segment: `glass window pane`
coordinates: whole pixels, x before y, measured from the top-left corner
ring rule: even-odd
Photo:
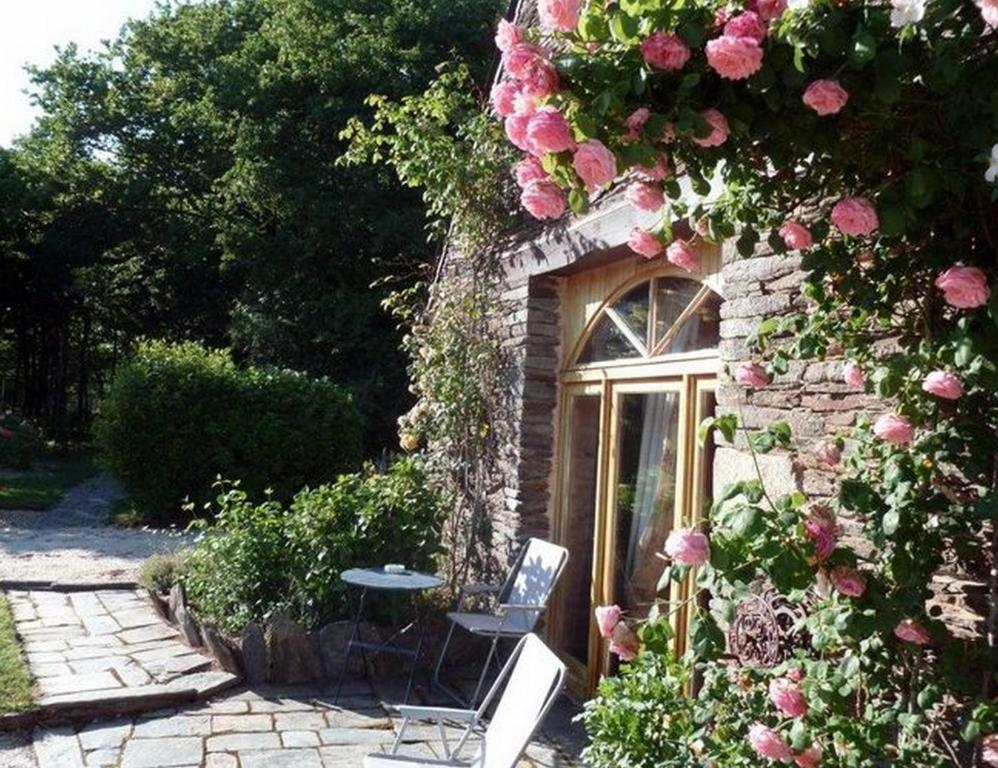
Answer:
[[[647,344],[648,323],[650,314],[649,303],[649,283],[645,282],[631,290],[613,305],[614,309],[638,338]]]
[[[579,363],[588,363],[619,359],[633,358],[640,357],[640,353],[611,319],[604,314],[599,320],[579,358]]]
[[[656,322],[654,346],[658,344],[701,289],[703,285],[696,281],[687,279],[670,277],[657,280],[655,288],[656,316]]]
[[[677,353],[714,348],[719,345],[719,319],[720,297],[712,291],[706,295],[697,308],[683,324],[665,349],[665,353]]]

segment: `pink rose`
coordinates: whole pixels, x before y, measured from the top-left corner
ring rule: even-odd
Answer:
[[[537,8],[541,26],[547,30],[552,31],[571,32],[575,30],[578,24],[581,4],[580,0],[539,0]]]
[[[635,252],[643,256],[647,259],[653,258],[661,253],[663,249],[661,241],[652,233],[639,227],[634,227],[628,240],[628,246]]]
[[[498,23],[495,39],[496,46],[503,53],[518,43],[522,42],[522,30],[516,25],[504,19]]]
[[[931,643],[931,637],[925,628],[918,622],[910,618],[906,618],[899,623],[893,630],[894,635],[902,641],[918,645],[925,645]]]
[[[538,156],[545,153],[556,153],[571,149],[574,145],[570,126],[564,116],[555,107],[542,107],[529,117],[526,134],[531,153]]]
[[[637,108],[626,120],[625,125],[628,129],[624,138],[628,141],[636,141],[640,136],[641,131],[651,115],[650,110],[644,107]]]
[[[600,606],[595,609],[595,616],[601,637],[608,639],[612,637],[614,629],[621,620],[622,613],[620,608],[616,604],[611,606]]]
[[[657,158],[654,166],[638,166],[636,170],[638,177],[645,181],[660,181],[666,179],[672,173],[666,156],[661,153]]]
[[[818,744],[813,744],[812,746],[795,756],[794,759],[797,768],[816,768],[820,765],[823,754],[822,748]]]
[[[678,239],[669,245],[666,251],[666,259],[672,264],[682,269],[687,272],[694,272],[699,270],[700,266],[699,258],[690,247],[686,241],[681,239]]]
[[[625,195],[626,199],[633,205],[642,210],[653,212],[660,210],[664,203],[664,195],[661,187],[651,183],[643,182],[635,182],[628,186]]]
[[[590,193],[601,187],[608,185],[614,180],[617,174],[617,165],[615,156],[603,143],[596,139],[592,139],[579,146],[574,155],[573,166]]]
[[[658,30],[643,41],[640,46],[642,55],[646,64],[652,68],[669,71],[678,71],[684,67],[691,54],[690,50],[680,38],[673,34]]]
[[[709,541],[705,535],[693,529],[676,529],[671,532],[667,538],[664,549],[666,554],[675,562],[681,565],[692,566],[698,566],[707,562],[710,557]]]
[[[806,714],[808,707],[806,699],[797,684],[785,678],[777,678],[770,681],[769,688],[769,696],[773,704],[786,716],[796,718]]]
[[[514,171],[517,183],[521,188],[525,188],[529,184],[534,181],[543,181],[548,180],[548,175],[545,171],[540,161],[535,156],[527,156],[514,166]]]
[[[907,444],[914,439],[915,427],[908,418],[894,414],[884,414],[878,418],[873,427],[874,434],[887,442],[897,445]]]
[[[866,577],[860,572],[854,568],[848,566],[840,565],[835,567],[831,570],[830,577],[834,588],[842,594],[851,597],[860,598],[866,590]]]
[[[532,68],[540,61],[547,61],[547,52],[539,46],[525,42],[515,42],[503,51],[502,62],[505,69],[517,80],[522,80],[529,75]]]
[[[723,78],[734,80],[745,79],[756,73],[762,67],[763,50],[755,39],[750,37],[737,37],[725,34],[708,42],[706,46],[707,62]]]
[[[10,439],[16,436],[14,432],[8,428],[4,427],[0,427],[0,438],[6,439]]]
[[[559,87],[559,81],[557,71],[553,64],[545,60],[538,60],[529,67],[526,75],[522,80],[522,87],[525,94],[538,98],[543,98],[557,91]]]
[[[530,145],[527,138],[527,126],[530,119],[530,115],[518,114],[514,114],[506,117],[504,126],[506,134],[512,144],[524,151],[529,151]]]
[[[748,739],[751,746],[759,755],[773,760],[786,761],[792,759],[793,755],[790,747],[776,731],[758,722],[752,725],[749,730]]]
[[[520,89],[518,85],[511,81],[501,81],[494,85],[491,92],[491,102],[497,114],[504,118],[516,112],[515,101],[516,97],[520,94]]]
[[[758,389],[763,388],[770,383],[770,378],[762,366],[754,362],[747,362],[739,365],[734,374],[735,382],[748,389]]]
[[[561,216],[565,210],[566,202],[564,193],[557,185],[549,181],[531,181],[523,190],[521,196],[521,204],[530,214],[539,219],[555,219]]]
[[[792,250],[805,250],[813,246],[813,239],[810,232],[807,228],[795,221],[787,219],[780,228],[778,232],[788,248]]]
[[[773,19],[780,17],[785,11],[787,7],[787,0],[757,0],[755,9],[762,20],[767,22]]]
[[[724,36],[753,38],[759,45],[766,39],[767,30],[757,13],[750,11],[746,11],[735,16],[726,22],[723,27]]]
[[[724,115],[714,108],[703,111],[702,116],[706,121],[711,129],[711,133],[707,137],[697,138],[695,137],[691,140],[696,144],[702,147],[714,147],[719,146],[727,140],[729,133],[729,125]]]
[[[943,292],[946,302],[956,308],[967,309],[979,307],[987,303],[990,298],[991,292],[985,275],[979,268],[954,265],[938,276],[934,285]]]
[[[940,398],[951,400],[959,399],[964,393],[964,386],[960,378],[949,372],[940,370],[936,370],[928,374],[923,381],[921,389]]]
[[[537,110],[538,98],[525,92],[521,89],[516,95],[514,99],[514,113],[529,116],[534,114]]]
[[[998,766],[998,734],[990,734],[982,738],[982,759],[984,763],[990,766]]]
[[[838,113],[845,105],[849,97],[848,93],[835,80],[821,79],[811,83],[805,90],[802,98],[803,102],[820,116],[824,116]]]
[[[827,506],[820,504],[816,504],[811,506],[803,523],[806,535],[814,545],[816,557],[819,561],[824,560],[831,555],[835,548],[838,538],[839,530],[834,512]]]
[[[876,210],[866,198],[854,197],[841,199],[833,208],[831,215],[832,222],[840,231],[847,235],[858,236],[870,235],[878,229],[879,222]]]
[[[849,386],[855,389],[860,389],[864,387],[865,381],[865,376],[860,366],[856,363],[852,361],[847,361],[843,367],[843,380]]]
[[[976,3],[981,12],[982,18],[986,26],[992,29],[998,28],[998,0],[976,0]],[[994,764],[998,765],[998,759],[996,759]]]
[[[632,661],[640,650],[640,641],[636,634],[625,623],[621,621],[614,627],[609,648],[610,652],[615,654],[623,661]]]
[[[804,678],[804,671],[799,667],[795,667],[787,671],[786,676],[787,678],[796,683],[801,682]]]
[[[841,460],[842,453],[840,449],[834,442],[826,440],[821,442],[815,447],[814,454],[818,461],[829,466],[836,466]]]

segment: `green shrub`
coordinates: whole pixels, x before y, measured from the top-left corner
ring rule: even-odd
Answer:
[[[182,577],[185,570],[187,553],[184,551],[174,553],[156,554],[146,559],[139,568],[137,576],[137,582],[147,589],[161,594],[169,591]]]
[[[45,446],[37,430],[28,422],[9,414],[0,414],[0,468],[21,470],[30,468],[39,457]]]
[[[177,517],[187,496],[197,506],[210,502],[216,477],[239,478],[245,491],[257,496],[269,487],[277,498],[286,499],[303,486],[316,484],[358,465],[361,455],[361,418],[350,393],[325,379],[315,379],[290,371],[236,366],[227,350],[210,350],[193,343],[174,344],[149,340],[116,372],[95,424],[96,441],[106,464],[121,479],[137,507],[152,518],[167,520]]]
[[[262,621],[276,611],[282,611],[312,628],[348,615],[347,595],[338,574],[349,568],[399,562],[415,569],[432,569],[441,548],[439,531],[444,509],[439,497],[430,487],[420,458],[409,457],[398,460],[387,472],[343,475],[336,482],[300,492],[288,506],[273,499],[254,505],[239,487],[226,486],[218,499],[218,510],[212,522],[204,521],[194,524],[204,533],[190,555],[183,580],[190,603],[200,616],[209,618],[230,631],[238,631],[249,621]]]

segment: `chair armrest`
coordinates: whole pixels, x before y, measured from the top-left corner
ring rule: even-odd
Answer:
[[[504,603],[499,606],[499,612],[504,614],[517,611],[541,613],[546,610],[546,606],[533,604],[522,604]]]
[[[400,716],[407,719],[422,720],[449,720],[471,722],[477,720],[477,712],[473,710],[467,710],[454,708],[434,707],[424,707],[405,705],[400,705],[396,707]]]

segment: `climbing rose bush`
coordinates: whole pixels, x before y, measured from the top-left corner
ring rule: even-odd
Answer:
[[[751,355],[729,371],[737,387],[762,391],[800,373],[790,362],[843,358],[842,387],[870,404],[871,415],[843,434],[796,441],[786,423],[748,429],[729,413],[703,426],[757,454],[776,449],[807,455],[842,472],[834,498],[814,500],[799,492],[774,496],[758,478],[739,482],[719,493],[706,526],[687,526],[664,541],[663,601],[647,616],[627,616],[616,606],[601,607],[596,618],[607,647],[638,670],[602,690],[585,715],[594,740],[587,757],[598,767],[683,766],[964,766],[994,764],[998,727],[997,574],[998,307],[993,297],[998,259],[998,7],[993,0],[677,0],[541,0],[536,30],[503,23],[497,35],[504,71],[491,102],[512,144],[524,152],[515,172],[527,211],[538,218],[557,219],[569,208],[579,215],[616,184],[641,218],[627,242],[635,254],[697,273],[696,245],[732,240],[743,257],[765,250],[796,259],[808,273],[797,314],[764,320],[748,343]],[[806,615],[794,657],[769,669],[738,668],[725,661],[725,628],[756,583],[772,584]],[[933,577],[944,564],[990,575],[981,632],[954,636],[931,601]],[[663,692],[643,671],[663,669],[673,690],[697,689],[637,736],[626,724],[643,722],[638,687]],[[687,657],[650,665],[643,657],[670,657],[670,613],[681,609],[694,615]],[[684,604],[667,603],[669,581],[694,583]],[[847,515],[861,536],[842,535]]]

